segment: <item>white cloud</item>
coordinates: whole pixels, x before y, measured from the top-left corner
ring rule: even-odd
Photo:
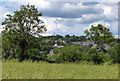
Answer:
[[[42,33],[44,34],[40,34],[40,35],[45,36],[50,36],[54,34]]]
[[[50,8],[50,3],[48,1],[42,0],[28,0],[28,3],[32,5],[37,5],[35,6],[41,9],[41,8],[44,9],[48,8],[46,9]]]
[[[4,6],[8,5],[6,6],[11,6],[11,11],[14,12],[15,10],[14,8],[18,9],[17,8],[18,5],[19,8],[19,5],[24,4],[28,4],[28,3],[36,6],[39,10],[40,12],[41,10],[43,14],[42,19],[48,30],[46,34],[44,35],[50,35],[54,33],[54,32],[64,34],[82,34],[84,29],[89,28],[90,28],[90,25],[96,25],[101,23],[101,24],[105,25],[109,25],[110,30],[115,33],[117,30],[117,23],[116,18],[117,20],[118,16],[117,12],[118,8],[116,4],[116,3],[111,2],[107,3],[102,2],[94,5],[85,5],[82,3],[54,3],[50,2],[47,0],[26,0],[28,1],[22,0],[7,0],[11,2],[2,6],[0,6],[0,12],[1,10],[4,15],[0,16],[0,21],[2,21],[7,13],[10,13],[8,9],[10,9]],[[17,5],[17,6],[12,5],[9,5],[13,2],[16,2]],[[46,16],[48,17],[43,17]],[[13,11],[12,9],[13,7]]]
[[[88,8],[88,6],[85,6],[81,4],[83,3],[79,3],[73,4],[67,3],[63,5],[62,10],[65,12],[69,12],[82,9]]]
[[[104,10],[103,14],[106,20],[110,20],[113,19],[111,20],[116,19],[118,18],[118,4],[114,2],[110,2],[106,3],[101,2],[101,3],[96,5],[96,7],[98,7]]]
[[[46,33],[49,34],[58,33],[62,32],[60,33],[66,33],[70,31],[68,31],[69,29],[70,28],[65,25],[64,20],[65,19],[59,18],[55,17],[57,18],[47,17],[42,17],[39,19],[43,20],[45,25],[46,25],[47,31]],[[57,21],[62,20],[63,22],[59,22]]]
[[[120,38],[120,35],[114,35],[115,38]]]
[[[8,9],[2,6],[0,6],[0,13],[1,11],[2,15],[0,15],[0,23],[2,23],[6,16],[6,14],[10,14],[11,13],[7,10]]]
[[[79,18],[75,19],[79,22],[84,24],[85,22],[86,24],[89,23],[87,24],[91,23],[96,22],[102,19],[103,19],[103,18],[102,14],[84,14],[84,16],[83,14],[81,18]]]
[[[115,35],[119,34],[118,33],[118,21],[112,21],[114,22],[109,22],[111,26],[109,26],[111,32]]]
[[[106,27],[110,29],[110,33],[111,31],[113,35],[118,35],[118,22],[117,21],[109,22],[101,21],[97,21],[99,22],[93,22],[95,23],[88,24],[88,26],[84,28],[84,30],[92,28],[91,27],[91,25],[96,26],[99,24],[101,24]]]
[[[3,26],[1,24],[0,27],[0,34],[3,29]]]
[[[88,26],[83,29],[87,30],[85,29],[90,29],[91,27],[91,25],[96,26],[99,24],[101,24],[106,27],[108,27],[106,28],[110,27],[110,24],[107,22],[101,21],[97,21],[99,22],[96,22],[88,24]]]

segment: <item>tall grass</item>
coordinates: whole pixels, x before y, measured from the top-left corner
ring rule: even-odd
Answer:
[[[53,62],[53,64],[42,62],[31,62],[25,61],[20,63],[15,61],[6,61],[4,62],[3,63],[3,67],[2,72],[3,70],[2,78],[5,79],[117,79],[118,77],[118,66],[116,65],[95,65],[79,64],[68,63],[66,64],[54,64]]]

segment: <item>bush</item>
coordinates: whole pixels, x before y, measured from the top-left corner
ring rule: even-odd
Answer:
[[[28,52],[28,59],[34,61],[38,61],[43,60],[44,62],[47,58],[47,56],[46,52],[40,52],[40,50],[36,48],[31,48],[33,49],[29,49]]]
[[[87,52],[83,52],[82,55],[82,60],[85,61],[91,61],[92,60],[91,55]]]
[[[61,57],[60,59],[60,54],[49,54],[47,57],[47,61],[50,63],[61,63],[63,61]]]
[[[76,47],[70,46],[68,47],[64,47],[55,49],[55,53],[58,54],[60,54],[60,58],[64,61],[73,62],[82,60],[81,59],[81,54],[83,50],[83,48],[81,47],[76,46],[78,47]]]
[[[54,53],[56,53],[56,56],[53,55],[51,58],[52,61],[56,62],[57,61],[58,63],[58,59],[59,57],[59,62],[64,62],[62,61],[71,62],[75,62],[78,61],[76,62],[84,61],[89,62],[93,62],[93,64],[99,64],[109,61],[109,55],[103,52],[98,52],[96,48],[90,48],[86,50],[85,49],[84,47],[76,46],[77,47],[70,46],[68,47],[56,48],[54,49]]]
[[[110,54],[110,61],[111,59],[113,63],[120,63],[120,52],[119,47],[120,49],[120,44],[115,46],[111,47],[108,51],[109,56]]]
[[[101,60],[101,64],[102,63],[109,61],[109,57],[108,54],[106,54],[102,52],[99,52],[97,53]]]
[[[28,59],[30,59],[34,61],[39,61],[41,57],[40,56],[40,51],[38,49],[32,48],[33,49],[29,49],[28,52]]]
[[[96,53],[91,55],[92,60],[94,64],[101,64],[108,61],[109,59],[108,55],[102,52],[98,52]]]

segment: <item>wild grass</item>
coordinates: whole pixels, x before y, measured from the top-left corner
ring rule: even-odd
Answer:
[[[0,58],[0,81],[2,80],[2,62]]]
[[[118,65],[95,65],[79,64],[68,63],[66,64],[58,64],[41,62],[31,62],[25,61],[20,63],[15,61],[5,61],[4,63],[3,61],[2,68],[3,66],[2,71],[3,71],[2,78],[5,79],[117,79],[118,77]]]

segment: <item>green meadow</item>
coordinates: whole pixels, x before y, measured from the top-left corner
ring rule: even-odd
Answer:
[[[111,65],[98,65],[82,64],[69,63],[63,64],[48,63],[42,62],[31,62],[25,61],[21,62],[13,61],[5,61],[4,63],[3,61],[2,69],[3,67],[2,72],[3,70],[2,74],[2,78],[5,79],[117,79],[118,77],[118,66],[117,64]]]

